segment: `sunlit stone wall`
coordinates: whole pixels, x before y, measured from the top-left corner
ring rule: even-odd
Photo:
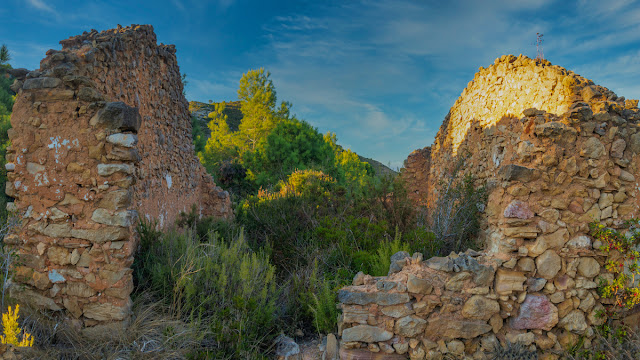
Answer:
[[[21,227],[4,241],[20,254],[11,294],[21,302],[56,311],[63,310],[71,320],[97,333],[101,331],[98,326],[128,319],[131,303],[129,296],[133,288],[131,267],[137,244],[135,225],[140,217],[158,221],[160,226],[171,225],[181,211],[190,211],[193,205],[199,214],[227,218],[232,216],[229,195],[216,186],[200,164],[192,147],[190,118],[173,46],[157,45],[152,26],[134,26],[101,32],[93,31],[61,41],[62,51],[50,50],[38,70],[27,72],[13,84],[19,90],[12,116],[11,145],[8,152],[6,193],[16,200],[9,205],[23,217]]]

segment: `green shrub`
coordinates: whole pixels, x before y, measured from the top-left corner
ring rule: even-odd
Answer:
[[[637,262],[640,257],[638,249],[640,242],[640,222],[636,219],[624,222],[621,230],[609,228],[602,224],[595,222],[589,224],[591,235],[603,244],[599,250],[607,254],[615,251],[616,256],[608,256],[605,267],[613,275],[613,280],[610,284],[603,279],[598,289],[600,297],[615,299],[615,304],[608,309],[607,314],[611,317],[619,316],[619,311],[632,309],[640,303],[640,286],[638,282],[640,275],[640,267]]]
[[[587,347],[584,346],[584,337],[580,337],[577,342],[565,349],[561,359],[578,360],[586,359],[591,360],[603,360],[607,359],[624,360],[636,360],[640,354],[640,337],[637,332],[632,331],[624,324],[620,323],[615,327],[610,327],[606,324],[596,327],[595,336],[591,341],[591,346]]]
[[[442,242],[442,253],[447,254],[452,251],[456,252],[463,251],[469,248],[478,249],[477,236],[480,230],[480,219],[487,200],[487,192],[484,186],[477,187],[475,176],[463,172],[468,155],[460,155],[458,162],[438,185],[435,207],[431,215],[431,229],[438,240]]]
[[[150,287],[158,296],[169,299],[173,312],[194,323],[208,325],[209,333],[203,335],[202,343],[207,345],[199,353],[198,358],[258,358],[273,337],[278,293],[275,280],[275,270],[264,253],[250,251],[242,233],[225,243],[215,232],[210,232],[208,238],[203,242],[189,230],[182,233],[171,231],[153,241],[142,241],[145,250],[138,258],[137,272],[148,281]],[[146,230],[147,234],[156,235],[153,231]]]
[[[200,241],[207,241],[210,233],[214,233],[223,238],[232,238],[239,234],[233,223],[228,221],[210,216],[205,217],[201,217],[195,204],[194,204],[189,213],[180,212],[176,225],[181,228],[193,230]]]
[[[404,251],[409,252],[411,250],[408,244],[401,242],[401,234],[396,228],[396,235],[394,240],[390,242],[382,242],[376,252],[375,260],[374,260],[370,274],[374,276],[384,276],[388,274],[390,265],[390,257],[394,254],[400,251]]]
[[[358,185],[358,190],[351,190],[325,174],[314,170],[298,170],[268,190],[263,190],[241,202],[237,212],[236,223],[245,227],[253,249],[268,252],[272,263],[276,266],[278,279],[284,286],[280,302],[282,310],[279,321],[280,328],[290,334],[296,329],[324,332],[334,331],[336,326],[336,290],[350,282],[359,270],[372,275],[386,275],[389,269],[391,255],[398,251],[423,252],[426,258],[439,253],[441,243],[435,240],[434,234],[422,226],[423,221],[409,199],[403,183],[396,178],[388,177]]]
[[[285,179],[297,169],[320,169],[336,178],[338,174],[335,162],[335,155],[331,147],[317,130],[306,122],[295,119],[287,119],[277,124],[264,141],[257,146],[255,150],[244,153],[243,161],[248,170],[248,176],[260,186],[265,187]]]
[[[310,293],[312,300],[309,306],[313,316],[313,322],[316,329],[319,333],[328,333],[335,332],[337,325],[338,312],[337,305],[336,287],[331,285],[336,282],[323,278],[319,278],[318,271],[317,262],[315,262],[311,280],[312,290]]]

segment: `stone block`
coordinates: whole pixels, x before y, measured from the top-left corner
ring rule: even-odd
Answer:
[[[446,272],[450,272],[453,271],[453,261],[451,258],[447,257],[433,257],[425,261],[425,265],[433,269]]]
[[[535,169],[529,168],[522,166],[513,164],[509,164],[504,166],[500,168],[499,173],[503,180],[508,181],[512,181],[529,182],[535,179],[538,175]]]
[[[131,306],[130,302],[125,303],[122,307],[112,303],[96,303],[98,302],[86,304],[83,308],[83,315],[88,318],[100,321],[120,321],[126,319],[130,314],[130,310]]]
[[[539,329],[550,331],[558,322],[558,308],[552,304],[546,296],[542,295],[536,295],[528,294],[520,307],[518,316],[511,319],[511,327],[516,330]]]
[[[577,270],[579,275],[588,278],[592,278],[600,273],[600,266],[597,260],[591,257],[584,257],[580,259],[579,264]]]
[[[141,125],[142,119],[137,108],[128,106],[123,102],[109,102],[103,109],[99,110],[96,114],[90,121],[90,125],[96,127],[103,127],[110,130],[129,131],[137,132]]]
[[[412,293],[416,293],[428,295],[433,291],[433,287],[429,280],[419,278],[409,273],[407,283],[407,290]]]
[[[419,317],[412,315],[406,316],[396,321],[394,331],[397,335],[408,337],[413,337],[424,332],[425,326],[426,328],[427,321]]]
[[[489,320],[492,316],[500,311],[500,307],[497,301],[490,299],[480,295],[473,295],[470,299],[466,301],[462,309],[462,316],[469,319],[484,320]]]
[[[492,327],[486,321],[478,320],[455,319],[442,316],[437,316],[428,318],[425,332],[425,336],[433,339],[440,338],[447,340],[460,339],[473,339],[492,330]]]
[[[109,176],[115,173],[120,172],[131,175],[134,171],[134,166],[129,164],[98,164],[97,169],[98,167],[98,174],[101,176]]]
[[[132,193],[130,190],[123,189],[107,192],[103,197],[98,203],[98,207],[114,211],[116,210],[125,209],[131,206],[132,200]]]
[[[80,239],[88,240],[92,242],[99,243],[103,243],[109,241],[114,241],[127,239],[130,234],[128,229],[120,227],[110,226],[106,226],[102,228],[97,230],[85,229],[74,229],[71,231],[72,237]]]
[[[341,303],[348,304],[352,304],[365,305],[369,304],[388,305],[395,305],[409,302],[410,299],[408,293],[391,293],[375,292],[371,293],[365,292],[352,291],[341,289],[338,293],[338,299]]]
[[[502,295],[510,295],[514,291],[524,291],[524,283],[527,279],[523,272],[515,271],[510,271],[502,269],[498,269],[496,273],[495,280],[495,290],[497,294]]]
[[[128,134],[118,133],[107,136],[106,140],[110,143],[116,145],[128,148],[134,148],[138,142],[138,137],[134,134]]]
[[[395,318],[401,318],[410,315],[414,313],[413,307],[412,307],[411,303],[402,304],[387,306],[383,306],[379,308],[381,313],[388,316]]]
[[[104,96],[99,92],[93,88],[89,87],[81,87],[77,95],[78,100],[88,102],[93,102],[102,101],[104,100]]]
[[[605,149],[604,145],[601,141],[594,137],[589,137],[581,146],[580,151],[580,155],[592,159],[600,159],[605,153]]]
[[[536,266],[538,270],[538,274],[539,276],[548,280],[553,278],[560,270],[562,266],[560,257],[552,250],[548,250],[536,258]]]
[[[368,325],[357,325],[343,330],[342,335],[342,342],[349,342],[354,341],[371,343],[376,342],[389,341],[394,335],[394,334],[379,327],[372,326]]]
[[[59,78],[45,77],[41,77],[39,78],[34,78],[26,79],[23,84],[22,89],[25,90],[39,89],[54,88],[59,86],[63,83]]]
[[[559,321],[558,326],[562,328],[568,331],[580,334],[587,330],[588,326],[586,321],[585,314],[581,310],[575,309],[568,314]]]
[[[94,221],[98,223],[107,225],[114,226],[128,227],[134,224],[138,217],[137,211],[133,210],[110,211],[110,210],[99,208],[94,211],[91,218]]]

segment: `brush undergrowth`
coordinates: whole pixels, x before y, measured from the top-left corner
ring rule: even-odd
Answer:
[[[202,332],[200,328],[175,317],[164,303],[156,301],[147,292],[136,297],[133,306],[133,316],[128,326],[110,328],[104,332],[104,337],[100,339],[91,339],[85,336],[80,328],[71,322],[61,320],[58,316],[36,309],[25,308],[21,326],[34,337],[34,347],[19,350],[22,356],[29,359],[58,360],[105,360],[128,359],[188,359],[191,352],[199,345],[197,340]]]
[[[409,200],[403,183],[397,178],[382,178],[364,185],[355,191],[337,183],[320,171],[307,170],[296,172],[273,188],[245,198],[237,204],[235,221],[230,223],[199,217],[195,210],[181,216],[174,229],[159,232],[155,223],[142,221],[138,227],[140,245],[133,266],[136,288],[133,295],[136,313],[130,330],[114,333],[112,339],[103,343],[90,342],[71,326],[40,313],[41,320],[35,321],[36,315],[25,318],[23,326],[35,337],[34,354],[41,358],[80,359],[152,358],[199,359],[260,359],[268,357],[273,348],[273,340],[279,333],[292,334],[302,331],[306,334],[336,332],[338,315],[336,294],[339,288],[350,283],[359,270],[375,276],[387,275],[391,255],[399,251],[422,252],[425,258],[441,254],[442,249],[455,249],[455,244],[446,245],[423,225],[427,222]],[[145,313],[144,308],[156,309]]]
[[[223,239],[215,232],[210,232],[204,240],[191,230],[179,232],[175,230],[162,234],[154,232],[149,224],[141,223],[139,232],[151,237],[141,239],[141,255],[135,260],[140,263],[136,266],[138,288],[146,288],[165,301],[174,315],[205,330],[200,336],[201,346],[192,353],[197,358],[217,359],[222,358],[259,358],[264,351],[264,345],[274,336],[274,323],[278,293],[275,280],[275,270],[264,253],[251,251],[241,230],[229,239]]]

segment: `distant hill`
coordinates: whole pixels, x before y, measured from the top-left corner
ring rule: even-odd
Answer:
[[[214,112],[216,103],[215,102],[207,103],[193,101],[189,101],[189,107],[192,117],[194,117],[198,120],[197,122],[201,127],[206,137],[209,138],[210,132],[207,125],[210,120],[208,116],[210,112]],[[231,131],[237,131],[240,123],[243,117],[240,107],[240,101],[225,101],[225,107],[224,114],[227,115],[227,124]],[[389,174],[395,175],[398,173],[378,161],[358,155],[361,161],[369,163],[373,168],[377,176],[383,176]]]
[[[397,175],[397,172],[380,162],[376,160],[358,155],[358,156],[361,161],[369,163],[371,165],[375,172],[376,176],[384,176],[389,174],[393,175]]]
[[[208,115],[215,110],[215,105],[218,103],[205,103],[194,101],[189,101],[189,108],[191,115],[197,118],[205,134],[209,135],[209,131],[207,125],[210,120]],[[231,131],[237,131],[241,120],[243,116],[240,107],[240,101],[229,101],[225,103],[225,107],[224,114],[227,115],[227,124]]]

